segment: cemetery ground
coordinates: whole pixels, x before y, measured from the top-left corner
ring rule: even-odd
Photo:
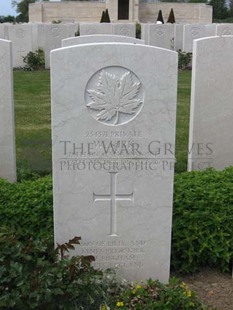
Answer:
[[[221,172],[210,171],[204,172],[181,173],[186,171],[188,139],[190,90],[191,76],[191,71],[180,71],[179,76],[176,151],[177,163],[175,179],[174,209],[172,251],[172,273],[186,283],[182,288],[181,297],[176,290],[177,298],[189,298],[190,292],[186,284],[200,296],[202,302],[210,307],[204,309],[220,309],[231,310],[233,303],[233,283],[230,273],[233,254],[232,234],[233,176],[233,169],[229,168]],[[13,253],[10,249],[6,250],[8,257],[12,259],[20,255],[20,244],[16,243],[27,239],[31,235],[44,238],[53,234],[52,213],[51,151],[50,110],[50,85],[49,71],[28,72],[24,71],[14,71],[15,112],[18,178],[20,182],[16,184],[11,184],[1,181],[0,192],[0,209],[1,219],[4,224],[16,226],[18,236],[7,236],[10,242],[17,245],[17,251]],[[56,285],[56,292],[48,285],[61,282],[56,269],[51,268],[41,275],[41,295],[47,295],[49,300],[51,291],[56,295],[55,299],[60,300],[59,289],[63,288]],[[23,258],[24,262],[29,261],[28,265],[43,266],[46,246],[31,241],[27,248],[27,254]],[[18,261],[18,265],[10,266],[11,274],[6,275],[15,281],[13,286],[20,287],[27,277],[31,277],[29,268],[19,266],[22,262]],[[12,303],[16,302],[15,309],[27,309],[20,304],[20,297],[16,295],[17,289],[15,289],[14,296],[10,296]],[[122,303],[127,301],[127,296],[121,296],[123,300],[118,300],[117,309],[125,309]],[[185,309],[202,309],[189,303]],[[181,309],[169,306],[148,309]],[[40,252],[40,257],[36,258],[30,250],[34,246],[36,250],[35,256]],[[38,296],[31,296],[32,306],[35,297],[41,298],[38,292]],[[155,297],[156,291],[151,290],[151,297]],[[16,275],[21,273],[21,277],[16,281]],[[24,286],[25,295],[29,288]],[[1,297],[0,299],[0,309],[8,309],[1,306]],[[4,230],[0,236],[0,242],[4,234]],[[24,268],[25,274],[21,272],[20,268]],[[42,287],[46,283],[47,290]],[[140,287],[139,293],[143,294]],[[72,263],[68,268],[72,269]],[[145,302],[142,297],[140,301]],[[147,309],[143,307],[137,309]]]

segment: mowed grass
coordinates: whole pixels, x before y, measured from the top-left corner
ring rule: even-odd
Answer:
[[[47,70],[43,71],[28,72],[24,71],[14,71],[14,85],[15,107],[16,146],[17,166],[18,169],[28,170],[42,174],[51,173],[51,116],[50,93],[50,72]]]
[[[18,170],[27,170],[39,173],[43,175],[51,172],[52,168],[51,151],[51,117],[50,94],[50,73],[48,70],[31,72],[23,71],[14,71],[14,85],[15,107],[16,140],[17,166]],[[191,71],[179,71],[178,93],[176,143],[176,155],[177,161],[176,168],[176,172],[181,172],[186,170],[187,166],[188,141],[189,119]]]
[[[176,159],[177,159],[175,172],[180,172],[187,171],[188,148],[189,128],[189,120],[190,106],[191,84],[191,71],[179,71],[178,82],[177,110],[176,136]]]

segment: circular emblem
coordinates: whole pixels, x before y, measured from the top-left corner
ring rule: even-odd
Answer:
[[[85,92],[85,99],[87,108],[92,117],[97,121],[107,125],[114,126],[125,124],[134,119],[141,111],[144,101],[144,94],[143,87],[137,76],[131,71],[125,68],[116,66],[106,67],[96,72],[90,79],[87,84]]]
[[[192,27],[190,31],[193,37],[197,37],[199,35],[200,31],[201,30],[197,27]]]
[[[50,35],[55,37],[59,37],[60,35],[60,29],[56,26],[57,27],[52,27],[50,30]]]
[[[129,28],[125,27],[121,27],[119,33],[121,34],[119,35],[125,36],[129,36],[130,35],[130,31]]]

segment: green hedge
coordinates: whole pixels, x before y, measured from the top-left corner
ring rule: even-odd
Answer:
[[[207,170],[204,172],[192,172],[179,174],[175,175],[172,250],[172,268],[177,272],[192,273],[202,266],[210,266],[216,267],[223,271],[229,271],[233,258],[233,168],[231,167],[221,171]],[[32,181],[27,181],[20,183],[10,184],[0,179],[0,210],[1,226],[8,226],[15,231],[22,240],[26,240],[31,237],[36,238],[52,237],[53,233],[52,187],[52,181],[50,176]]]
[[[79,238],[75,238],[66,244],[59,246],[57,250],[53,250],[52,181],[50,176],[36,180],[13,184],[0,180],[0,216],[1,220],[0,231],[0,309],[13,309],[17,310],[36,309],[102,309],[149,309],[183,310],[187,309],[200,310],[207,309],[190,290],[187,285],[172,278],[168,285],[164,285],[156,281],[149,281],[143,285],[125,283],[117,281],[114,275],[109,271],[103,273],[92,268],[90,263],[94,257],[75,257],[68,259],[62,254],[64,250],[72,248],[73,243],[78,246]],[[174,211],[173,222],[172,257],[172,267],[177,272],[192,273],[200,267],[205,265],[217,267],[224,271],[228,271],[233,255],[233,168],[228,168],[221,172],[210,170],[203,172],[194,172],[175,175]],[[58,260],[58,253],[62,259]]]
[[[210,169],[203,172],[195,172],[183,173],[175,176],[174,199],[173,224],[172,255],[172,265],[175,270],[181,272],[194,272],[201,266],[209,266],[218,268],[223,271],[229,271],[233,258],[233,166],[222,171],[217,171]]]
[[[20,235],[22,239],[27,239],[32,236],[36,238],[46,237],[53,234],[53,212],[52,183],[51,176],[46,176],[48,177],[38,179],[34,181],[27,181],[11,184],[3,180],[0,180],[0,216],[1,222],[0,226],[7,226],[16,231],[18,235]]]

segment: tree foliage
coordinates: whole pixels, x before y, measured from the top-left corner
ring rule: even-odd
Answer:
[[[9,16],[0,16],[0,23],[14,23],[16,20],[15,16],[7,15]]]
[[[12,6],[16,8],[17,13],[19,13],[16,18],[17,22],[28,22],[29,20],[29,15],[28,13],[29,9],[29,5],[30,3],[34,3],[37,1],[35,0],[20,0],[22,1],[17,0],[13,0],[12,2]]]
[[[213,18],[216,19],[224,19],[228,17],[228,11],[225,0],[212,0],[208,3],[213,6]]]
[[[229,3],[229,16],[233,16],[233,0],[229,0],[228,5]]]

